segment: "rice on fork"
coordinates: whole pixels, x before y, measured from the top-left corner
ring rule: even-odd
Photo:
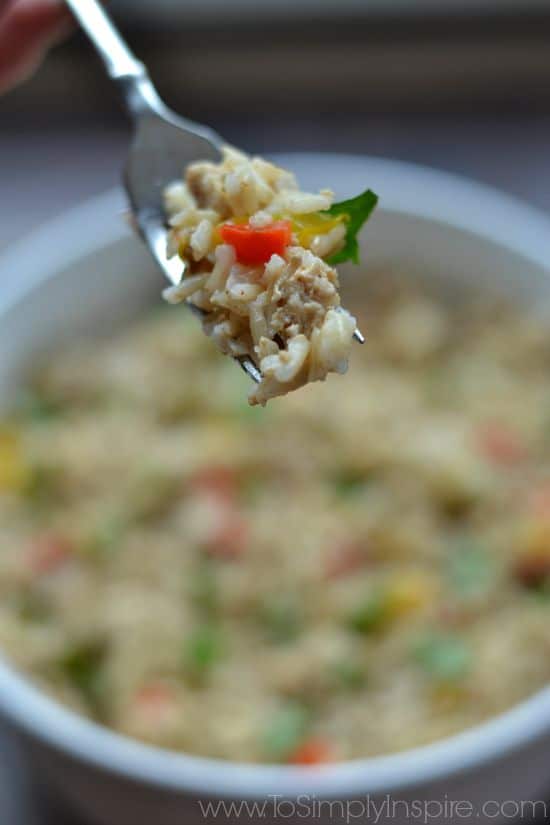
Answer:
[[[334,212],[334,195],[329,189],[313,193],[301,192],[293,174],[258,157],[250,157],[230,147],[224,147],[221,163],[197,162],[187,168],[184,181],[172,183],[165,191],[165,206],[169,222],[168,255],[180,257],[185,267],[181,284],[164,290],[165,299],[173,304],[188,300],[206,313],[202,327],[224,353],[236,357],[249,356],[259,368],[263,378],[249,396],[249,403],[264,405],[271,398],[281,395],[313,381],[324,380],[329,372],[345,373],[356,323],[352,315],[341,307],[337,270],[328,262],[344,249],[349,239],[350,218],[343,212]]]

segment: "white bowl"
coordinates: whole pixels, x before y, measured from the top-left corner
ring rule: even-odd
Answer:
[[[430,803],[430,822],[449,821],[448,810],[438,809],[446,800],[467,800],[473,805],[476,822],[497,822],[500,802],[509,801],[500,818],[510,821],[513,801],[532,799],[550,786],[550,688],[543,691],[495,719],[446,740],[408,752],[313,769],[227,763],[159,750],[117,735],[70,712],[42,694],[6,662],[0,662],[0,710],[18,734],[40,777],[92,822],[113,825],[177,825],[205,821],[197,800],[221,799],[268,800],[262,821],[275,819],[277,800],[301,798],[302,806],[293,812],[289,805],[278,810],[281,820],[301,822],[307,812],[321,821],[330,817],[315,815],[315,799],[357,800],[348,817],[357,819],[361,804],[379,804],[388,793],[395,801]],[[484,186],[432,170],[384,160],[326,155],[297,155],[278,158],[282,164],[295,170],[306,188],[332,184],[341,196],[349,196],[368,184],[382,195],[381,206],[365,233],[363,254],[368,274],[350,272],[344,280],[352,292],[371,271],[379,273],[384,267],[403,268],[452,288],[465,281],[511,295],[535,308],[550,306],[550,221],[533,209]],[[59,217],[0,257],[0,393],[4,404],[32,361],[77,335],[101,335],[137,313],[158,296],[162,283],[138,242],[129,234],[118,214],[123,202],[120,193],[113,191]],[[377,822],[406,822],[404,806],[380,814]],[[347,818],[344,804],[332,807],[332,823]]]

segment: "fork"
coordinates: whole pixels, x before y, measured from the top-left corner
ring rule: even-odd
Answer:
[[[167,228],[163,197],[164,187],[181,177],[182,171],[191,163],[198,160],[219,161],[224,140],[212,129],[177,115],[164,104],[153,85],[145,65],[135,57],[98,0],[65,0],[101,58],[109,76],[119,88],[127,110],[133,121],[134,133],[123,176],[125,188],[136,228],[162,272],[171,284],[178,285],[183,277],[182,261],[177,257],[169,258],[167,254]],[[261,372],[249,356],[235,358],[248,376],[258,383],[262,380]],[[205,312],[187,301],[188,306],[197,314],[204,317]],[[362,344],[365,339],[357,328],[353,337]]]

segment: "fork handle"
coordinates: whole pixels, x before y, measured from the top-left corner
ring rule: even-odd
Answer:
[[[102,60],[108,74],[117,84],[121,90],[127,109],[132,116],[136,117],[155,110],[161,103],[144,64],[135,57],[102,5],[96,0],[64,0],[92,43]]]

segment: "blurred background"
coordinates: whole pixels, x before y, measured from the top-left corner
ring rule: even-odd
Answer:
[[[550,210],[550,0],[280,0],[276,3],[254,0],[111,0],[109,7],[139,57],[147,63],[159,91],[169,105],[188,116],[211,124],[232,143],[259,153],[299,150],[349,152],[398,158],[459,172],[497,186]],[[33,79],[0,100],[0,246],[47,218],[118,183],[130,129],[113,89],[83,36],[79,33],[55,51]],[[26,775],[18,769],[12,751],[4,745],[0,752],[0,823],[65,823],[61,813],[52,811],[42,797],[28,793]]]
[[[464,173],[513,192],[544,208],[550,208],[550,0],[279,0],[278,4],[257,0],[111,0],[109,7],[139,56],[147,63],[163,97],[177,111],[212,124],[231,142],[257,152],[308,150],[365,153],[406,159]],[[83,36],[78,33],[69,43],[56,49],[34,79],[0,100],[0,244],[54,213],[116,183],[130,129],[116,96]]]

